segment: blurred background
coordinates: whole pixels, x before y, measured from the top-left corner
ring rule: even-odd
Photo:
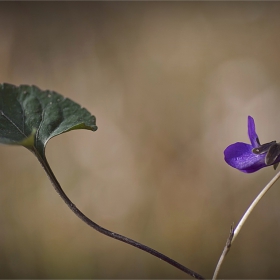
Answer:
[[[247,129],[247,115],[254,117],[261,143],[280,139],[279,119],[280,85],[280,2],[118,2],[10,2],[1,2],[0,7],[0,81],[17,85],[28,84],[55,91],[68,97],[85,107],[97,118],[98,130],[94,133],[85,130],[69,132],[51,140],[46,151],[49,162],[66,193],[83,212],[101,226],[134,239],[165,254],[207,278],[211,278],[226,241],[232,222],[236,225],[251,202],[276,172],[271,167],[252,174],[244,174],[228,166],[223,160],[223,151],[229,144],[239,141],[248,142]],[[24,148],[1,145],[0,151],[0,278],[192,278],[182,272],[146,253],[96,232],[81,221],[71,212],[56,193],[36,158]],[[227,256],[220,273],[222,278],[279,278],[280,190],[279,181],[261,201],[243,228]]]

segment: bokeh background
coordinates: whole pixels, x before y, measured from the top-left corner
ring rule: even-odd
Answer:
[[[270,167],[253,174],[244,174],[228,166],[223,160],[223,151],[229,144],[239,141],[247,142],[247,115],[255,117],[258,135],[262,143],[280,139],[279,111],[280,95],[280,2],[84,2],[10,2],[1,2],[0,9],[0,81],[15,84],[33,84],[42,89],[54,90],[76,101],[95,115],[99,129],[93,133],[89,131],[73,131],[52,139],[47,146],[47,157],[64,190],[78,207],[93,220],[104,227],[134,239],[165,254],[207,278],[211,278],[229,233],[230,225],[238,222],[244,212],[254,198],[276,172]],[[20,147],[0,146],[0,278],[191,278],[182,272],[146,253],[100,234],[81,222],[66,206],[54,190],[36,159],[30,152]],[[280,182],[273,187],[251,215],[226,258],[220,274],[224,278],[279,278],[280,235]]]

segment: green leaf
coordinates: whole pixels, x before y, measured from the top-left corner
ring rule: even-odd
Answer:
[[[71,130],[80,129],[97,130],[96,121],[95,117],[88,112],[87,110],[71,100],[53,91],[48,90],[44,91],[35,86],[22,85],[18,87],[10,84],[5,83],[0,85],[0,143],[6,144],[21,145],[31,150],[37,150],[42,157],[45,152],[45,147],[49,139],[63,133]]]

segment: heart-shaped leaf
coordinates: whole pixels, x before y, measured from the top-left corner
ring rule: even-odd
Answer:
[[[7,144],[21,145],[31,150],[36,149],[42,157],[45,152],[45,147],[49,139],[65,132],[76,129],[86,129],[95,131],[97,129],[95,117],[88,112],[87,110],[71,100],[53,91],[48,90],[44,91],[35,86],[22,85],[18,87],[13,85],[4,83],[0,85],[0,143]]]

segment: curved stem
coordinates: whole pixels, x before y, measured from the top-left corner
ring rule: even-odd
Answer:
[[[123,242],[142,250],[150,254],[155,256],[164,261],[186,273],[193,277],[197,279],[204,279],[202,276],[177,262],[161,253],[149,247],[131,239],[121,235],[108,230],[102,227],[95,223],[82,213],[72,202],[65,193],[61,187],[55,176],[52,171],[47,161],[46,157],[42,157],[35,148],[31,149],[31,150],[35,155],[41,164],[43,168],[48,176],[52,184],[57,192],[67,205],[82,221],[99,232],[105,235]]]
[[[242,218],[236,227],[234,231],[234,235],[232,241],[233,242],[240,231],[245,222],[255,207],[261,199],[274,184],[280,177],[280,170],[273,178],[264,188],[255,199],[251,204],[250,206],[244,214]]]
[[[215,270],[214,275],[212,279],[217,279],[217,277],[224,259],[230,248],[230,247],[236,238],[244,224],[253,210],[262,198],[274,184],[280,177],[280,170],[272,179],[263,189],[254,200],[246,211],[236,227],[232,233],[232,236],[228,238],[227,243],[221,256]]]

